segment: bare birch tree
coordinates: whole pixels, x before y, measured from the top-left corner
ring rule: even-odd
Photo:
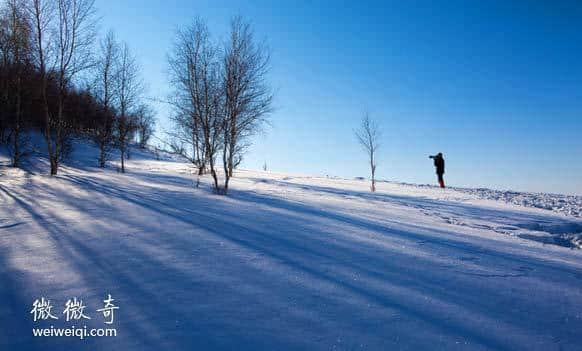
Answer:
[[[371,172],[371,190],[373,193],[376,189],[375,183],[376,161],[376,153],[379,147],[380,132],[378,124],[370,118],[369,114],[367,111],[363,117],[359,128],[355,130],[355,135],[358,141],[367,153]]]
[[[210,40],[210,36],[206,23],[197,17],[192,25],[178,32],[174,47],[169,59],[171,82],[179,99],[175,99],[173,103],[177,106],[178,116],[175,120],[181,128],[190,132],[191,138],[189,143],[193,146],[194,162],[198,162],[200,175],[203,171],[204,166],[208,165],[213,178],[215,191],[220,192],[215,162],[217,154],[221,147],[222,109],[223,92],[221,82],[220,63],[218,59],[218,49]]]
[[[8,102],[9,94],[9,69],[10,45],[9,22],[7,16],[8,11],[7,4],[0,4],[0,84],[0,144],[5,143],[5,135],[7,127],[9,110],[9,100]]]
[[[91,134],[93,140],[97,145],[99,149],[99,156],[98,161],[99,167],[103,168],[110,156],[112,146],[115,139],[115,112],[114,99],[116,95],[116,88],[119,54],[119,45],[116,40],[114,34],[111,30],[102,40],[100,44],[100,51],[95,64],[95,77],[93,85],[93,93],[96,97],[101,105],[102,111],[98,114]]]
[[[67,153],[68,130],[64,116],[64,108],[67,88],[72,84],[76,76],[91,65],[91,51],[95,35],[95,19],[94,0],[30,0],[30,14],[32,19],[36,61],[41,76],[41,80],[45,120],[45,128],[44,133],[47,145],[50,164],[50,175],[57,175],[59,164]],[[55,113],[50,111],[47,94],[47,82],[49,74],[53,74],[57,84],[57,104]]]
[[[117,144],[120,152],[121,166],[121,172],[125,173],[125,159],[131,138],[137,126],[137,118],[135,112],[139,105],[140,99],[144,91],[144,83],[140,76],[141,69],[126,43],[121,45],[119,57],[118,68],[116,76],[116,86],[115,90],[116,94],[117,109],[116,128]]]
[[[43,133],[46,140],[51,170],[51,175],[57,174],[57,162],[55,162],[55,155],[53,151],[53,146],[51,132],[51,128],[53,117],[49,107],[48,94],[48,74],[53,68],[53,64],[51,58],[54,51],[54,43],[50,40],[52,28],[51,28],[55,11],[54,1],[48,0],[31,0],[28,8],[33,30],[34,60],[40,75],[41,95],[43,108],[44,126]]]
[[[136,111],[136,116],[137,118],[136,122],[137,140],[141,149],[145,149],[147,145],[154,132],[155,124],[155,112],[149,105],[143,104],[138,107]]]
[[[22,128],[23,123],[22,118],[22,89],[24,72],[27,68],[30,57],[31,41],[31,30],[30,23],[25,12],[25,4],[24,0],[8,0],[2,13],[1,25],[2,37],[1,42],[4,71],[7,77],[2,77],[3,83],[3,96],[7,96],[9,89],[13,91],[14,101],[9,101],[6,97],[3,102],[3,111],[6,124],[4,127],[10,127],[8,149],[9,147],[11,158],[11,163],[13,167],[18,167],[23,154],[22,145],[23,141]]]
[[[267,47],[263,44],[256,41],[251,26],[240,17],[235,17],[231,22],[231,30],[229,39],[226,45],[223,63],[224,92],[225,96],[224,102],[223,151],[223,164],[225,175],[224,191],[228,192],[229,180],[233,175],[233,169],[241,162],[243,154],[250,142],[249,138],[258,132],[272,110],[273,92],[267,80],[270,58]]]

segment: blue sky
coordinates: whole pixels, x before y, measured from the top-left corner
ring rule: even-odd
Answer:
[[[582,4],[578,1],[489,1],[485,2],[449,1],[437,5],[431,1],[351,2],[203,1],[97,0],[103,32],[111,28],[128,43],[141,61],[151,97],[164,97],[169,93],[165,60],[177,27],[189,24],[196,14],[206,19],[213,34],[219,40],[225,37],[231,15],[241,15],[251,21],[258,37],[266,40],[272,51],[272,68],[270,78],[277,92],[271,126],[258,136],[244,163],[244,167],[258,169],[266,162],[270,170],[349,177],[369,175],[366,160],[353,135],[363,112],[368,110],[381,126],[383,134],[377,171],[380,178],[417,183],[436,183],[433,166],[427,156],[442,151],[448,164],[444,180],[451,185],[582,194]],[[160,128],[171,129],[166,110],[159,107]]]

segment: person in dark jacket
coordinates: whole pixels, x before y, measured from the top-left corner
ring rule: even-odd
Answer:
[[[441,188],[445,188],[445,186],[443,176],[445,172],[445,162],[442,153],[437,153],[439,154],[432,156],[428,157],[434,160],[434,164],[436,168],[436,173],[438,177],[438,181],[440,185]]]

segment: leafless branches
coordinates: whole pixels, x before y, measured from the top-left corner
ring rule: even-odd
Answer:
[[[44,133],[47,145],[51,170],[51,176],[57,174],[59,164],[67,152],[68,129],[63,115],[67,88],[73,81],[76,75],[90,66],[91,62],[91,48],[95,35],[94,0],[31,0],[28,8],[33,30],[36,64],[41,75],[45,116],[45,128]],[[58,89],[56,113],[50,111],[47,94],[47,82],[49,73],[56,80]]]
[[[136,126],[138,141],[140,148],[144,149],[150,139],[153,135],[155,126],[155,111],[149,106],[145,104],[141,104],[135,113],[137,118],[136,122]]]
[[[174,136],[192,146],[193,160],[202,172],[207,164],[214,180],[215,191],[226,194],[233,171],[239,164],[252,136],[258,132],[271,111],[273,95],[267,80],[269,61],[268,51],[264,45],[256,42],[250,25],[237,17],[232,20],[229,40],[225,43],[223,53],[211,40],[206,24],[200,19],[196,19],[192,25],[178,32],[177,39],[169,59],[170,79],[175,91],[171,100],[176,112],[174,119],[180,131]],[[224,174],[224,186],[219,185],[215,161],[221,150]]]
[[[221,130],[223,124],[222,107],[223,94],[220,76],[220,63],[218,57],[218,49],[210,40],[209,33],[205,22],[196,18],[192,25],[178,32],[173,51],[168,59],[171,73],[171,81],[174,87],[176,97],[173,101],[178,113],[175,119],[179,127],[189,138],[184,138],[192,147],[194,163],[199,167],[199,173],[204,172],[204,167],[208,165],[213,178],[215,190],[219,190],[218,178],[215,165],[216,157],[221,145]]]
[[[120,151],[121,165],[121,171],[125,173],[125,160],[132,134],[137,129],[137,118],[135,113],[139,105],[140,99],[144,91],[144,83],[141,78],[141,69],[135,58],[130,52],[128,45],[124,43],[121,45],[117,70],[115,87],[117,108],[118,113],[116,126],[117,128],[117,144]]]
[[[138,135],[140,143],[143,147],[154,131],[154,111],[142,103],[144,86],[139,65],[126,44],[119,44],[112,32],[108,33],[97,50],[94,46],[96,27],[94,0],[1,0],[0,8],[0,142],[6,142],[10,138],[15,138],[9,149],[14,150],[13,165],[17,165],[21,154],[19,136],[22,124],[21,111],[25,116],[25,127],[40,129],[46,140],[51,175],[57,174],[60,163],[71,149],[71,135],[89,136],[100,148],[99,165],[104,167],[112,147],[117,144],[121,152],[121,170],[125,171],[124,158],[128,153],[130,141]],[[88,76],[80,74],[93,67],[91,82],[85,80]],[[87,83],[85,87],[79,87],[82,80]],[[5,130],[10,130],[9,137],[5,137]]]
[[[30,60],[31,46],[31,27],[25,9],[25,2],[21,0],[8,0],[0,15],[0,48],[2,72],[1,81],[2,107],[0,111],[0,128],[2,132],[1,136],[4,140],[4,131],[10,127],[9,140],[9,148],[13,167],[18,167],[23,153],[22,146],[23,141],[22,130],[22,89],[24,72]],[[12,90],[13,102],[9,97]],[[10,114],[14,118],[7,118]]]
[[[119,60],[120,50],[119,45],[116,40],[114,33],[110,31],[102,40],[100,44],[100,51],[96,59],[94,68],[95,78],[93,82],[93,93],[100,103],[102,109],[97,115],[92,128],[91,135],[93,140],[99,148],[99,154],[98,163],[101,168],[105,167],[105,164],[109,157],[115,138],[115,108],[116,86],[118,71],[117,65]]]
[[[257,43],[250,25],[240,17],[235,17],[231,22],[230,38],[225,47],[224,64],[224,115],[223,138],[224,147],[223,152],[223,164],[225,175],[225,191],[228,190],[229,179],[233,174],[233,169],[240,163],[249,138],[258,132],[272,110],[273,92],[267,80],[270,58],[267,47],[261,43]]]
[[[359,128],[355,130],[355,135],[358,141],[366,152],[368,157],[371,171],[371,190],[373,193],[376,189],[375,183],[376,161],[376,153],[379,147],[380,132],[378,124],[373,120],[370,117],[368,112],[366,112],[363,117]]]

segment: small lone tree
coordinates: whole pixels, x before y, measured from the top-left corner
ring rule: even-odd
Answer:
[[[355,130],[356,137],[368,155],[371,172],[371,190],[373,193],[376,189],[375,182],[376,160],[375,156],[379,146],[380,133],[378,124],[370,118],[369,114],[367,111],[363,117],[360,127]]]

